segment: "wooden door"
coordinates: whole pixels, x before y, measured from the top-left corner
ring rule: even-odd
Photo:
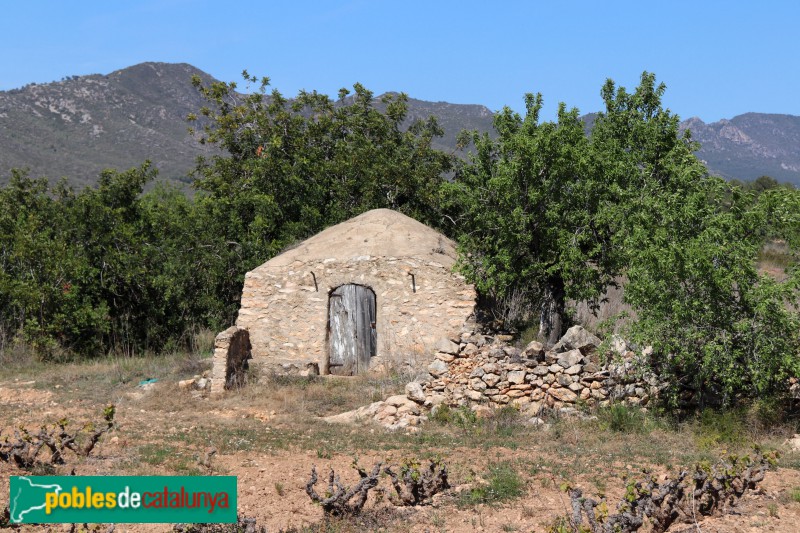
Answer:
[[[348,283],[337,288],[329,296],[328,348],[329,360],[329,373],[339,375],[354,375],[365,371],[369,368],[370,360],[376,353],[376,297],[374,292],[368,287]]]

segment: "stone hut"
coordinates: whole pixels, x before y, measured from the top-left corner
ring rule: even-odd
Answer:
[[[465,323],[473,316],[476,295],[473,287],[452,270],[456,257],[454,243],[438,232],[400,213],[386,209],[376,209],[327,229],[246,274],[240,310],[236,325],[217,336],[212,375],[212,392],[219,392],[240,382],[242,368],[251,363],[259,373],[314,373],[351,375],[374,369],[409,362],[425,363],[431,360],[442,338],[458,340]]]

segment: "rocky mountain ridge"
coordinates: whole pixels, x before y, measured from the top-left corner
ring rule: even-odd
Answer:
[[[780,114],[746,113],[727,120],[725,119],[707,124],[697,117],[693,117],[681,123],[682,129],[691,131],[693,139],[701,143],[701,149],[696,153],[713,172],[729,179],[733,178],[750,180],[762,175],[768,175],[780,181],[785,181],[800,185],[800,117]]]
[[[212,148],[198,144],[188,133],[187,115],[198,111],[206,103],[191,84],[191,76],[198,75],[206,82],[214,80],[211,76],[188,64],[144,63],[103,75],[73,76],[54,83],[28,85],[18,89],[0,92],[0,185],[7,183],[11,168],[29,168],[32,176],[45,176],[54,181],[63,176],[73,185],[79,187],[95,183],[104,168],[128,169],[150,159],[159,170],[162,179],[187,184],[197,156],[211,153]],[[750,180],[765,174],[800,186],[800,116],[747,113],[730,119],[707,124],[698,118],[690,118],[682,123],[702,145],[698,155],[714,173],[730,179]],[[493,113],[486,106],[424,101],[410,98],[408,120],[437,115],[446,135],[433,143],[437,148],[454,153],[457,133],[465,129],[491,132]]]

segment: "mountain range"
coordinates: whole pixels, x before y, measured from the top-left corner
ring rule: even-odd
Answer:
[[[199,144],[188,133],[187,115],[197,111],[206,103],[191,83],[191,76],[199,75],[206,84],[214,80],[211,76],[188,64],[143,63],[104,75],[73,76],[53,83],[27,85],[21,88],[0,92],[0,185],[8,182],[11,168],[28,168],[32,177],[45,176],[53,180],[64,176],[73,186],[80,187],[95,183],[100,172],[106,168],[128,169],[150,159],[159,170],[162,179],[188,185],[197,155],[212,154],[213,148]],[[764,174],[800,186],[800,116],[747,113],[730,119],[707,124],[698,118],[691,118],[681,123],[702,146],[697,154],[713,173],[731,179],[751,180]],[[436,115],[445,131],[445,136],[435,142],[436,148],[455,151],[457,133],[464,129],[491,131],[493,112],[484,106],[424,101],[410,98],[408,120]]]

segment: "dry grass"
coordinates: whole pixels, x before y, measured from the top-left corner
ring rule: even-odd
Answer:
[[[302,488],[311,464],[348,473],[350,462],[359,457],[365,465],[372,461],[439,458],[448,464],[452,486],[461,487],[434,509],[395,519],[374,502],[362,519],[328,524],[337,531],[412,529],[410,524],[449,530],[466,530],[482,526],[487,530],[540,530],[560,513],[561,484],[580,485],[589,493],[616,499],[623,493],[626,480],[640,475],[644,469],[666,474],[701,460],[712,461],[726,453],[746,452],[754,441],[768,448],[780,447],[784,439],[798,428],[791,423],[757,427],[753,413],[710,414],[680,423],[650,415],[590,411],[597,420],[551,417],[546,428],[530,427],[511,407],[486,420],[470,417],[427,423],[419,433],[389,432],[375,426],[329,425],[317,417],[353,409],[402,391],[408,377],[394,374],[355,377],[267,378],[217,400],[199,399],[177,388],[177,381],[190,375],[197,356],[177,355],[132,359],[107,358],[99,361],[59,365],[36,363],[31,367],[0,368],[0,387],[35,379],[30,392],[48,392],[48,401],[0,411],[0,428],[52,420],[65,415],[91,420],[108,400],[117,402],[119,425],[115,443],[101,442],[98,458],[77,465],[79,474],[226,474],[239,476],[243,512],[263,516],[261,489],[270,503],[270,530],[297,526],[299,531],[320,530],[319,511],[309,504]],[[800,468],[800,453],[789,452],[780,462],[791,468]],[[149,393],[141,394],[138,382],[152,376],[160,379]],[[199,460],[210,446],[219,451],[209,467]],[[313,518],[300,525],[291,518],[299,513]],[[782,517],[793,502],[788,496],[779,510]],[[0,508],[7,492],[0,486]]]

